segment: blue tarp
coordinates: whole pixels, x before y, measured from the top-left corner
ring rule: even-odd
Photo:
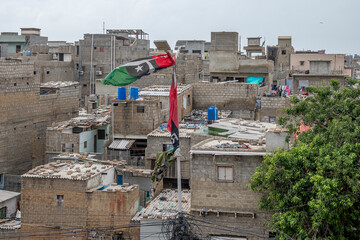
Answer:
[[[247,77],[246,83],[255,83],[259,84],[263,82],[264,78],[262,77],[248,76],[250,77]]]

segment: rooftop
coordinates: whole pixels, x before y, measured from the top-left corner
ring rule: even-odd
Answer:
[[[59,88],[72,86],[76,85],[80,85],[79,84],[78,82],[67,81],[63,82],[57,81],[59,82],[50,81],[52,82],[42,83],[41,82],[41,87],[50,88]]]
[[[73,161],[55,161],[57,162],[52,162],[48,164],[38,166],[33,169],[22,175],[22,177],[41,178],[54,178],[76,180],[87,180],[92,178],[114,167],[110,166],[112,165],[94,164],[89,162],[87,163],[82,162],[78,163],[74,163]]]
[[[49,130],[60,130],[71,129],[74,127],[80,127],[84,128],[94,126],[104,126],[110,124],[110,120],[111,118],[110,114],[111,110],[110,106],[105,107],[97,109],[96,113],[90,114],[89,114],[84,111],[79,111],[79,116],[66,121],[54,123],[53,124],[52,126],[47,128]]]
[[[191,133],[195,132],[194,131],[199,129],[205,127],[205,125],[199,124],[179,124],[179,134],[181,138],[190,138]],[[154,130],[152,132],[148,134],[148,136],[155,137],[170,137],[171,134],[170,133],[165,126]]]
[[[116,183],[111,183],[111,184],[107,186],[103,186],[99,187],[99,186],[96,187],[87,191],[88,192],[100,191],[105,192],[129,192],[134,190],[138,188],[138,185],[130,185],[127,183],[122,184],[124,185],[119,185]]]
[[[239,119],[228,119],[223,119],[213,124],[209,125],[205,128],[195,131],[195,134],[201,134],[213,136],[217,137],[218,140],[211,139],[200,143],[193,146],[192,150],[198,150],[237,151],[266,152],[266,132],[276,129],[281,132],[283,130],[279,128],[276,124],[270,123],[250,121]]]
[[[97,163],[107,165],[117,166],[122,165],[126,165],[126,160],[119,160],[121,161],[115,160],[101,160],[95,159],[95,155],[84,152],[85,153],[76,153],[64,152],[52,158],[54,162],[55,161],[62,161],[66,160],[79,161],[86,161],[92,163]]]
[[[119,172],[125,172],[132,173],[133,176],[144,177],[151,177],[152,175],[153,170],[148,169],[144,169],[131,166],[123,166],[123,168],[117,168],[115,169]]]
[[[15,220],[3,219],[3,221],[0,221],[0,229],[5,230],[11,230],[20,229],[21,227],[21,220]]]
[[[139,97],[144,96],[169,96],[170,88],[172,86],[159,85],[155,85],[153,86],[152,86],[144,88],[140,91],[139,92]],[[186,91],[190,89],[191,89],[191,85],[178,85],[177,88],[177,94],[181,94]]]
[[[139,221],[142,219],[171,219],[177,215],[178,207],[178,203],[177,198],[178,196],[177,191],[169,189],[165,189],[155,198],[150,202],[146,208],[144,208],[133,217],[132,221]],[[187,213],[190,212],[190,208],[191,202],[190,204],[191,194],[189,190],[183,190],[182,193],[182,206],[183,212]]]
[[[20,193],[16,192],[8,191],[4,190],[0,190],[0,203],[3,202],[7,201],[7,200],[11,199],[20,195]]]

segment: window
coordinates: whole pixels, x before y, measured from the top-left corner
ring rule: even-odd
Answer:
[[[189,94],[187,97],[187,105],[190,106],[191,104],[191,99]]]
[[[64,61],[64,53],[59,53],[59,61]]]
[[[192,50],[192,53],[199,54],[201,54],[201,50]]]
[[[7,211],[7,207],[4,207],[0,208],[0,219],[6,218]]]
[[[96,48],[98,47],[94,47],[94,50],[98,49]]]
[[[286,50],[282,50],[281,53],[282,55],[286,55]]]
[[[76,64],[76,70],[79,70],[79,64]]]
[[[145,111],[145,106],[137,106],[137,113],[144,113]]]
[[[74,150],[74,144],[69,143],[65,143],[63,144],[62,145],[62,152],[73,152]]]
[[[99,51],[102,52],[104,52],[104,48],[102,47],[100,47]]]
[[[4,174],[0,174],[0,189],[4,189]]]
[[[106,138],[105,130],[103,129],[98,129],[98,139],[101,140],[105,140]]]
[[[162,102],[160,102],[160,109],[163,109]]]
[[[34,75],[36,75],[36,73],[38,72],[34,71]]]
[[[84,141],[83,145],[85,149],[86,147],[87,149],[87,141]]]
[[[173,150],[173,145],[171,144],[163,144],[163,152]]]
[[[300,61],[300,65],[303,66],[304,66],[304,61]]]
[[[46,71],[46,74],[50,74],[50,71]]]
[[[80,47],[78,46],[76,46],[76,55],[78,56],[80,52]]]
[[[222,181],[232,182],[233,180],[233,166],[217,166],[217,180]]]
[[[64,195],[56,195],[56,201],[57,205],[63,205],[64,199]]]
[[[16,45],[16,53],[17,53],[21,51],[21,45]]]
[[[276,121],[276,117],[274,116],[269,116],[269,123],[275,123]]]

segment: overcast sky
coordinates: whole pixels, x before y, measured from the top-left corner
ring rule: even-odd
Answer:
[[[325,49],[327,53],[359,54],[360,32],[359,22],[360,0],[218,0],[96,0],[0,0],[0,32],[19,31],[21,27],[32,27],[41,28],[41,36],[48,36],[50,41],[61,40],[72,42],[82,39],[84,33],[102,33],[104,21],[106,29],[142,29],[150,35],[150,40],[167,40],[173,49],[176,40],[205,40],[210,41],[210,32],[215,31],[237,31],[241,37],[242,47],[247,43],[247,38],[260,36],[266,39],[266,45],[276,45],[278,36],[292,35],[294,50],[316,50]]]

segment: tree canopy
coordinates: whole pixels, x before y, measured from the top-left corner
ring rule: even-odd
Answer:
[[[291,98],[292,107],[285,110],[285,116],[278,121],[282,126],[288,128],[290,133],[295,133],[301,124],[309,126],[309,130],[300,134],[298,140],[293,143],[289,149],[280,149],[270,155],[265,156],[262,165],[257,168],[251,180],[251,190],[263,193],[260,203],[260,208],[269,211],[272,215],[269,225],[276,232],[279,239],[359,239],[360,233],[360,88],[356,87],[354,80],[348,79],[349,85],[341,88],[338,80],[332,79],[330,86],[310,87],[306,89],[311,96],[301,100],[295,96]]]

